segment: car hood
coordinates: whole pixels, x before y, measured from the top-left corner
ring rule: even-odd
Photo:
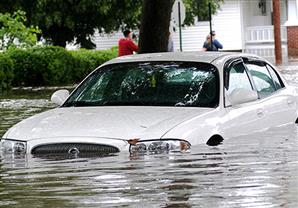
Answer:
[[[209,108],[175,107],[137,107],[133,106],[125,107],[120,107],[81,107],[57,108],[34,116],[24,120],[13,127],[4,135],[4,138],[15,139],[26,141],[34,139],[64,137],[96,137],[120,139],[130,139],[134,138],[151,139],[155,139],[162,138],[163,135],[176,126],[192,118],[206,113],[213,110]]]

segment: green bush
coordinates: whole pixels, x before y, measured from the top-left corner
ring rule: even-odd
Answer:
[[[74,79],[75,81],[79,81],[84,77],[94,70],[96,68],[107,61],[112,59],[116,57],[117,55],[117,50],[113,50],[99,51],[93,50],[79,49],[81,50],[71,51],[71,53],[76,60],[75,63],[75,67],[76,69],[74,74]]]
[[[44,47],[27,49],[18,49],[10,50],[8,53],[13,61],[14,63],[14,71],[15,77],[13,81],[13,86],[30,86],[53,85],[59,85],[68,84],[72,82],[71,75],[71,71],[74,66],[74,59],[68,51],[63,48],[59,47],[54,47]]]
[[[29,50],[16,49],[8,51],[8,54],[12,60],[14,65],[13,70],[14,76],[13,83],[12,81],[13,86],[32,86],[41,84],[43,82],[42,77],[42,72],[37,69],[37,61],[41,61],[37,57],[33,56],[29,51]]]
[[[31,49],[32,53],[33,56],[37,56],[41,61],[42,59],[42,63],[43,64],[38,67],[40,71],[42,71],[43,75],[43,79],[44,81],[43,85],[64,85],[69,84],[74,82],[73,78],[72,73],[74,73],[75,60],[73,56],[66,50],[64,48],[51,46],[49,47],[35,48]]]
[[[65,85],[77,83],[83,79],[90,72],[103,63],[117,56],[117,50],[98,51],[92,50],[86,50],[68,51],[60,47],[48,46],[46,47],[41,47],[26,49],[17,49],[9,50],[7,53],[13,62],[13,74],[14,72],[13,86],[42,86]]]
[[[0,93],[2,90],[6,90],[11,88],[11,83],[13,79],[13,63],[9,56],[5,55],[7,54],[0,53]]]

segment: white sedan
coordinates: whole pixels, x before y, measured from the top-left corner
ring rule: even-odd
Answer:
[[[71,94],[66,90],[60,90],[54,93],[50,99],[61,107],[27,118],[9,129],[2,138],[0,145],[3,152],[18,154],[26,153],[37,154],[76,154],[90,153],[101,154],[125,151],[133,153],[141,153],[167,151],[189,151],[192,145],[196,145],[204,143],[208,145],[218,145],[226,139],[265,130],[282,125],[297,122],[297,93],[296,88],[288,86],[286,82],[274,67],[264,59],[253,55],[232,53],[206,52],[184,52],[182,53],[166,53],[148,54],[128,56],[114,59],[104,64],[91,73]]]

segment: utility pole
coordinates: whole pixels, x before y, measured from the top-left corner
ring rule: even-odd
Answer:
[[[180,48],[181,53],[182,51],[182,28],[180,27],[182,27],[181,23],[182,25],[181,20],[181,3],[182,2],[178,1],[178,16],[179,30],[179,34]]]
[[[210,34],[211,45],[211,49],[213,49],[213,45],[212,32],[212,19],[211,8],[211,4],[209,1],[208,5],[209,13],[209,20]]]
[[[281,31],[280,14],[280,0],[273,0],[273,14],[274,32],[274,36],[275,54],[275,61],[276,65],[281,65],[282,63],[282,55],[281,38]]]

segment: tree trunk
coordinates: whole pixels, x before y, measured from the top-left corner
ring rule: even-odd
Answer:
[[[52,26],[52,27],[48,29],[48,31],[45,35],[46,37],[50,37],[51,40],[53,45],[56,46],[60,46],[65,48],[67,42],[73,40],[71,39],[72,35],[72,31],[70,29],[62,27],[56,26]]]
[[[66,45],[66,42],[65,41],[58,38],[52,38],[52,42],[53,46],[57,46],[64,47],[65,49]]]
[[[166,52],[168,47],[169,30],[172,7],[174,3],[174,0],[143,0],[143,5],[141,23],[139,42],[139,53],[145,53]]]
[[[86,49],[95,49],[96,47],[96,45],[92,42],[91,38],[89,38],[87,34],[83,33],[78,35],[77,34],[76,43],[76,44],[80,44],[80,47]]]

